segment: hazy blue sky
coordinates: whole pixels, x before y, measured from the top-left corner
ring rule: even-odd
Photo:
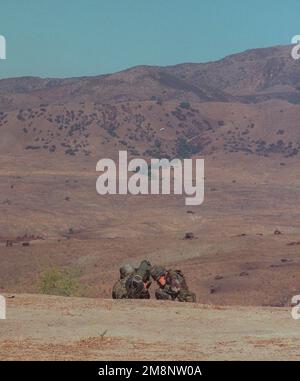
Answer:
[[[235,0],[0,0],[0,35],[5,35],[7,42],[7,61],[0,60],[0,77],[28,75],[65,77],[70,76],[93,75],[112,72],[140,64],[157,65],[167,65],[185,62],[200,62],[218,59],[230,54],[251,48],[290,43],[291,36],[300,33],[300,0],[251,0],[247,1]]]

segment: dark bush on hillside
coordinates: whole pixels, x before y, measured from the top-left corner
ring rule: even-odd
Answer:
[[[180,103],[179,107],[185,109],[190,109],[190,103],[186,101],[184,101]]]

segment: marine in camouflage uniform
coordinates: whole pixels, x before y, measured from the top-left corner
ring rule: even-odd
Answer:
[[[126,280],[125,287],[126,285],[127,297],[130,299],[150,299],[149,288],[151,284],[150,278],[151,274],[150,275],[151,266],[150,262],[146,260],[143,260],[140,265],[136,270],[134,274],[130,275]]]
[[[183,273],[179,270],[168,270],[161,266],[153,266],[151,270],[151,275],[154,280],[158,283],[159,287],[155,293],[156,299],[163,300],[177,300],[181,302],[196,302],[196,295],[188,289]]]
[[[112,294],[112,298],[115,299],[127,299],[126,281],[130,275],[131,276],[135,271],[135,270],[131,265],[127,264],[120,268],[120,278],[115,284],[113,287]]]

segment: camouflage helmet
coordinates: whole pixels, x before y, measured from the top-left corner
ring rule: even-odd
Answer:
[[[133,274],[134,273],[134,269],[130,264],[126,264],[120,267],[120,278],[122,279],[129,275]]]
[[[167,272],[166,268],[165,268],[162,266],[153,266],[151,269],[151,275],[154,280],[157,280]]]
[[[149,280],[150,276],[151,264],[148,260],[143,260],[140,264],[137,270],[136,269],[136,274],[142,278],[144,282]]]

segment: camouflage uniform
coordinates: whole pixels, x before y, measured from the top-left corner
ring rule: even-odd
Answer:
[[[113,299],[126,299],[127,297],[127,293],[125,283],[126,285],[127,276],[126,278],[118,280],[113,287],[112,296]]]
[[[112,294],[112,298],[115,299],[124,299],[128,298],[126,287],[126,282],[129,276],[133,274],[135,270],[130,265],[126,264],[120,268],[120,278],[115,284],[113,287]]]
[[[151,271],[151,275],[157,282],[161,276],[165,276],[165,286],[158,283],[160,287],[155,293],[156,299],[163,300],[177,300],[181,302],[196,302],[196,295],[188,289],[183,273],[179,270],[167,270],[162,267],[158,266],[154,266]]]
[[[135,272],[135,273],[128,277],[125,284],[127,293],[129,299],[150,299],[149,288],[151,284],[150,279],[150,272],[151,266],[150,262],[145,260],[141,262],[139,268]]]

